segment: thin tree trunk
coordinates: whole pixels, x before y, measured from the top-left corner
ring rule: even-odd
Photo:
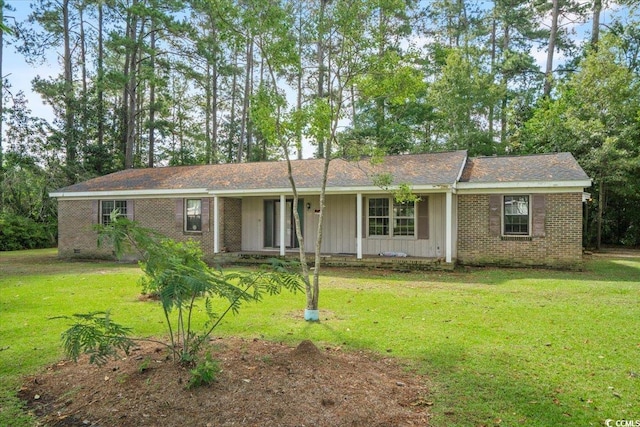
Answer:
[[[604,181],[601,176],[599,184],[598,206],[597,215],[597,230],[596,249],[599,250],[601,249],[602,234],[603,220],[603,215],[605,199],[605,190]]]
[[[88,121],[89,121],[88,102],[88,84],[86,60],[86,42],[84,16],[84,5],[79,5],[80,42],[81,68],[82,84],[81,107],[81,125],[82,133],[78,141],[80,146],[79,148],[81,152],[86,152],[85,145],[89,138],[89,131],[90,127]]]
[[[303,33],[302,12],[303,2],[298,2],[299,11],[298,12],[298,47],[299,69],[297,75],[296,111],[301,114],[302,108],[302,87],[303,69],[302,65],[303,49]],[[296,126],[296,139],[297,157],[300,161],[303,157],[302,129],[301,126]]]
[[[133,162],[134,158],[133,154],[135,142],[135,133],[137,107],[136,103],[137,81],[137,69],[136,64],[138,56],[137,27],[137,18],[133,13],[130,17],[130,23],[128,37],[132,47],[129,53],[129,61],[128,68],[129,72],[127,84],[125,102],[129,105],[127,106],[126,127],[125,152],[125,169],[133,168]],[[138,3],[138,0],[133,0],[132,9],[134,9]]]
[[[103,5],[101,0],[98,4],[98,34],[97,83],[97,131],[98,151],[100,158],[98,162],[96,162],[96,168],[99,175],[101,175],[103,170],[104,160],[102,150],[104,143],[104,66],[103,68],[104,60],[103,31]]]
[[[211,63],[207,61],[205,81],[205,146],[205,160],[206,164],[212,164],[212,139],[211,135],[212,131],[211,126],[212,128],[212,93],[211,84],[212,86],[211,77]]]
[[[211,145],[211,163],[218,163],[218,141],[217,143],[218,135],[218,43],[217,28],[214,21],[212,24],[212,31],[213,47],[214,51],[213,56],[213,60],[211,74],[211,104],[212,109],[211,114],[212,118],[211,139],[210,143]]]
[[[245,81],[243,99],[243,104],[241,122],[240,140],[239,140],[236,163],[240,163],[242,162],[245,145],[246,132],[247,128],[249,109],[250,88],[251,76],[253,68],[253,36],[249,36],[247,40],[246,53],[245,76]],[[247,152],[247,159],[251,153]]]
[[[547,58],[545,74],[545,78],[543,94],[544,97],[549,97],[551,93],[553,76],[553,60],[557,37],[559,13],[559,0],[553,0],[552,5],[552,19],[549,38]]]
[[[326,4],[327,4],[329,0],[320,0],[319,23],[319,31],[317,45],[318,80],[317,93],[318,99],[323,99],[325,95],[324,92],[324,84],[325,86],[324,77],[325,72],[324,59],[324,20]],[[317,157],[321,158],[325,157],[325,142],[321,137],[317,142],[318,146]]]
[[[66,145],[66,162],[67,166],[74,166],[76,162],[77,151],[75,133],[74,101],[73,82],[73,75],[71,59],[70,33],[69,12],[69,0],[64,0],[62,5],[64,40],[64,59],[65,105],[65,123]]]
[[[500,121],[500,142],[503,147],[506,142],[507,128],[507,117],[508,95],[508,78],[503,71],[501,85],[504,92],[501,102]],[[510,26],[507,24],[505,24],[504,32],[503,49],[503,62],[507,61],[506,60],[510,45]]]
[[[3,212],[4,198],[4,192],[3,188],[4,176],[3,151],[3,110],[4,106],[3,102],[4,88],[4,82],[2,65],[3,61],[3,54],[4,32],[0,26],[0,212]],[[0,23],[4,24],[4,0],[0,0]]]
[[[156,54],[155,50],[156,46],[156,29],[155,20],[152,20],[150,35],[150,61],[151,75],[149,83],[149,126],[148,145],[149,143],[148,152],[148,168],[154,168],[155,146],[155,115],[156,105],[155,92],[156,88],[155,77],[156,70],[155,69],[155,62]]]
[[[233,142],[235,137],[236,129],[236,115],[237,93],[237,80],[238,58],[238,48],[237,45],[234,49],[235,51],[233,73],[231,89],[231,105],[229,129],[229,133],[227,155],[227,162],[231,163],[235,157],[233,155],[234,151],[234,146]]]
[[[490,69],[490,73],[493,79],[495,75],[496,44],[496,26],[497,28],[495,13],[495,8],[492,14],[491,39],[491,52]],[[488,119],[488,128],[489,134],[492,140],[494,135],[494,109],[495,107],[492,101],[489,106]]]
[[[600,24],[600,18],[602,7],[602,0],[593,0],[593,13],[592,26],[591,45],[595,48],[597,45],[599,40]]]

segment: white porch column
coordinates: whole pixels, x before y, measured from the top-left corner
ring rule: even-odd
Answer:
[[[281,194],[280,197],[280,255],[283,256],[285,255],[286,245],[285,241],[286,237],[286,198],[284,194]]]
[[[356,248],[357,252],[357,259],[362,259],[363,255],[362,241],[363,237],[362,235],[363,223],[362,225],[363,217],[362,212],[363,208],[362,204],[363,200],[362,197],[362,193],[357,193],[357,204],[356,208],[357,212]]]
[[[214,253],[220,253],[219,236],[219,201],[218,196],[214,196],[213,201],[213,220],[214,224],[213,225]]]
[[[452,262],[452,249],[453,227],[453,220],[452,216],[453,212],[452,205],[452,191],[446,191],[446,214],[445,212],[446,220],[446,228],[445,235],[446,243],[445,241],[446,249],[446,262],[448,263]]]

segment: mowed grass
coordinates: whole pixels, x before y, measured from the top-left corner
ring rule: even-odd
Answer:
[[[402,273],[363,270],[325,269],[322,276],[320,300],[321,322],[303,322],[304,294],[282,294],[242,308],[239,315],[226,318],[214,335],[230,335],[287,342],[293,345],[310,338],[320,347],[340,348],[344,351],[368,350],[398,360],[411,370],[427,376],[432,426],[504,426],[603,425],[606,419],[640,420],[640,255],[615,258],[594,257],[583,272],[566,272],[529,269],[474,269],[452,272]],[[60,334],[69,324],[50,317],[110,308],[114,321],[134,328],[136,336],[162,336],[165,332],[159,303],[139,300],[139,269],[134,265],[93,262],[64,262],[56,259],[55,251],[31,251],[0,254],[0,425],[32,425],[28,417],[22,417],[15,395],[24,375],[34,373],[61,358]]]

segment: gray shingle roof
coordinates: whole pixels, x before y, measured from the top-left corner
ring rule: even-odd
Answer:
[[[229,190],[263,190],[289,188],[286,161],[265,162],[153,168],[147,169],[129,169],[93,179],[60,189],[60,193],[131,190],[160,190],[205,189],[212,191]],[[456,180],[466,158],[466,151],[421,154],[385,157],[381,163],[374,164],[368,159],[356,161],[348,161],[341,159],[331,160],[329,168],[328,187],[373,187],[373,175],[381,173],[390,173],[394,179],[394,183],[408,183],[412,185],[452,185]],[[301,189],[316,189],[320,187],[324,160],[319,159],[292,161],[292,167],[297,187]]]
[[[477,157],[468,159],[463,173],[460,182],[477,183],[537,182],[565,181],[579,181],[590,180],[574,158],[571,153],[552,153],[535,155],[488,157]]]
[[[380,163],[372,163],[370,158],[354,161],[335,159],[330,162],[327,188],[343,188],[374,187],[373,178],[376,174],[387,173],[392,175],[394,184],[406,183],[415,186],[449,186],[454,184],[463,167],[460,183],[478,184],[528,182],[587,181],[588,177],[570,153],[562,153],[522,156],[482,157],[467,158],[467,151],[448,152],[406,155],[385,157]],[[133,191],[196,190],[219,192],[263,191],[290,188],[287,173],[287,162],[268,162],[131,169],[96,178],[63,188],[52,194],[57,195],[71,196],[75,193]],[[293,172],[298,190],[315,190],[320,188],[324,159],[319,159],[291,161]]]

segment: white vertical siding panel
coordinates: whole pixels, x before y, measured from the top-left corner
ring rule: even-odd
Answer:
[[[411,256],[424,257],[443,257],[445,253],[445,198],[444,194],[429,194],[429,240],[409,238],[368,238],[365,233],[363,237],[363,255],[376,255],[384,251],[403,252]],[[322,248],[322,253],[356,253],[356,220],[355,216],[356,202],[355,194],[347,195],[329,195],[326,199],[324,234]],[[242,250],[251,251],[263,250],[263,221],[264,197],[245,197],[242,204]],[[304,223],[305,251],[314,252],[316,235],[319,216],[314,210],[319,209],[319,196],[304,196]],[[454,238],[453,253],[455,258],[457,234],[457,204],[454,198]],[[306,203],[311,203],[311,209],[306,209]],[[362,210],[366,213],[368,208],[366,203]],[[368,196],[364,195],[367,201]]]
[[[243,199],[242,204],[242,251],[255,251],[263,249],[263,218],[263,198],[255,197],[248,197]]]

